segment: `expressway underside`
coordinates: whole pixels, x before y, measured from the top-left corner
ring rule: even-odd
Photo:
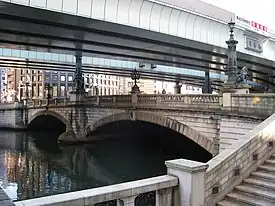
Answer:
[[[224,68],[227,63],[227,49],[173,36],[122,25],[55,12],[8,3],[0,1],[0,6],[0,45],[7,48],[20,49],[71,54],[75,55],[79,54],[83,56],[97,56],[125,60],[186,68],[220,73],[224,71]],[[241,53],[238,53],[239,68],[244,66],[249,69],[249,75],[251,80],[258,80],[266,83],[272,86],[273,82],[270,77],[274,74],[275,64],[271,61]],[[192,81],[197,79],[191,78]],[[85,64],[83,68],[85,71]],[[3,61],[0,62],[4,65]]]

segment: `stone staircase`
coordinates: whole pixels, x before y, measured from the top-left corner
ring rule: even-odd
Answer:
[[[241,185],[235,187],[233,191],[225,196],[225,199],[218,203],[217,202],[217,206],[275,206],[275,154],[273,154],[270,159],[266,161],[263,165],[259,166],[256,171],[251,173],[250,177],[244,180]]]

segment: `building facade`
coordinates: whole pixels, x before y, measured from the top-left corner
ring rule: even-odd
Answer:
[[[155,80],[145,79],[139,79],[138,81],[137,79],[137,84],[141,92],[141,93],[146,94],[152,94],[156,93],[156,82]],[[126,77],[121,77],[123,78],[120,78],[119,94],[130,94],[131,90],[134,85],[134,81],[130,78]]]
[[[5,68],[0,68],[0,102],[4,103],[5,101],[6,103],[6,96],[7,80],[7,69]]]

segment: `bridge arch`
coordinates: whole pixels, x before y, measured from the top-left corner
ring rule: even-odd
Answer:
[[[186,125],[176,120],[160,115],[155,114],[150,112],[134,111],[128,111],[130,112],[126,112],[118,113],[108,116],[102,118],[94,122],[93,125],[88,127],[87,130],[88,133],[94,131],[101,126],[105,125],[106,124],[115,122],[128,120],[129,121],[140,121],[152,123],[163,127],[168,128],[185,136],[193,141],[210,153],[213,154],[215,153],[214,148],[213,139],[205,136],[201,134],[197,131]]]
[[[68,128],[69,124],[69,122],[65,117],[58,113],[53,111],[47,111],[43,110],[45,111],[39,111],[35,113],[29,117],[28,126],[36,119],[39,117],[46,116],[51,116],[55,118],[61,122],[66,126],[66,130]]]

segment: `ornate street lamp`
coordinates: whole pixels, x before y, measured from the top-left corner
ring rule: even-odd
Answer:
[[[140,78],[140,73],[135,69],[133,73],[131,75],[131,79],[134,80],[134,86],[137,86],[137,80],[141,79]]]
[[[134,80],[134,87],[133,85],[131,93],[140,93],[139,87],[137,85],[137,80],[141,79],[140,78],[140,73],[135,69],[131,75],[131,79]]]
[[[228,77],[227,85],[230,87],[236,87],[238,73],[239,73],[237,65],[237,54],[236,47],[238,43],[238,41],[234,39],[234,31],[235,23],[231,20],[228,24],[230,31],[230,37],[228,41],[226,41],[226,43],[228,46],[228,62],[226,70]]]

